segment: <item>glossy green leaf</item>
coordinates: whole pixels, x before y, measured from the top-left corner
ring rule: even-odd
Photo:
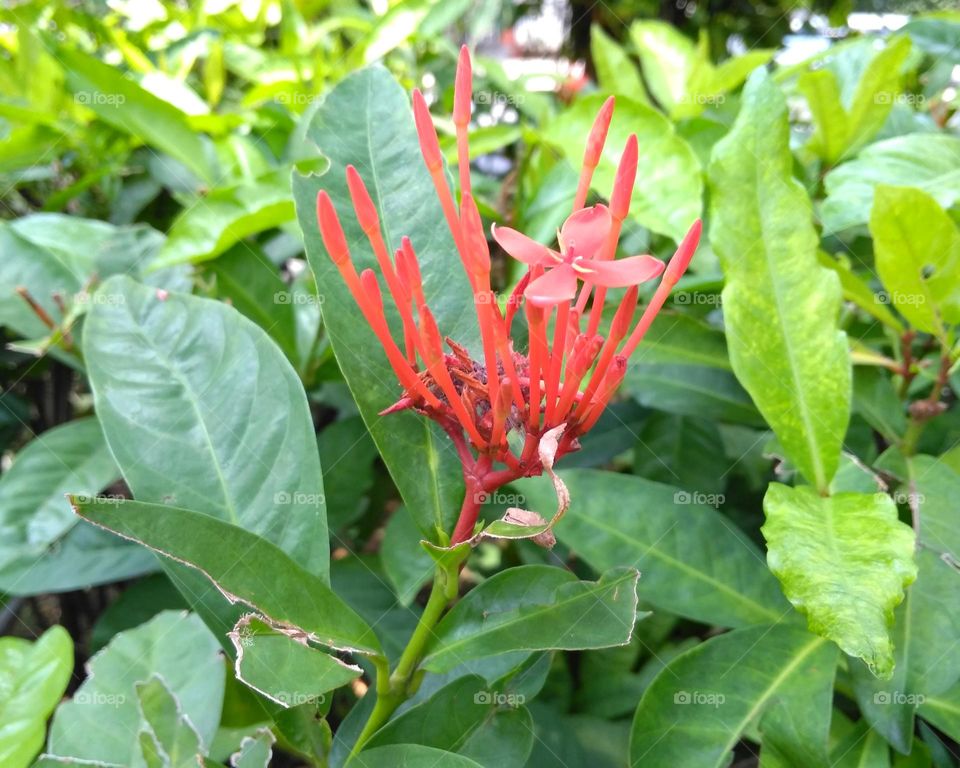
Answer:
[[[206,261],[214,258],[245,238],[276,227],[294,219],[296,213],[290,196],[289,177],[287,170],[277,170],[255,180],[213,189],[187,206],[171,226],[166,242],[150,268],[157,269],[173,265]]]
[[[572,573],[555,567],[530,565],[512,568],[497,574],[470,592],[448,613],[436,628],[423,661],[423,668],[437,672],[446,671],[469,659],[486,657],[514,650],[577,649],[608,647],[628,643],[637,617],[636,583],[639,576],[636,570],[625,568],[610,569],[596,582],[578,581]]]
[[[0,638],[0,763],[6,768],[27,768],[43,745],[46,729],[46,720],[59,702],[69,682],[73,668],[73,642],[66,630],[55,625],[33,643],[22,638],[10,637]]]
[[[0,591],[13,595],[26,595],[83,588],[94,584],[131,578],[156,568],[155,558],[149,553],[96,531],[77,520],[64,496],[69,490],[91,496],[96,495],[119,478],[119,472],[107,446],[97,419],[92,417],[69,422],[43,433],[25,446],[10,469],[0,476]]]
[[[751,724],[757,721],[763,744],[774,743],[778,751],[796,760],[790,765],[825,766],[834,676],[837,659],[836,648],[796,626],[776,625],[744,628],[711,639],[673,660],[655,679],[642,697],[633,722],[630,751],[631,766],[662,765],[721,768],[730,764],[731,751]]]
[[[916,578],[916,566],[913,559],[914,537],[910,528],[899,521],[895,504],[887,494],[844,493],[823,497],[807,486],[793,488],[777,483],[770,484],[764,499],[765,524],[761,529],[768,545],[768,566],[780,581],[787,598],[807,617],[810,629],[836,642],[847,654],[864,660],[877,677],[889,680],[894,668],[893,643],[890,635],[894,608],[903,600],[904,588]]]
[[[237,678],[270,699],[287,708],[309,703],[323,703],[325,693],[347,684],[363,672],[360,668],[346,663],[334,656],[303,643],[300,638],[273,628],[251,615],[244,617],[231,634],[236,651],[235,669]]]
[[[960,474],[941,460],[928,456],[920,455],[909,460],[910,480],[905,489],[908,495],[913,494],[918,504],[921,544],[942,557],[945,561],[960,565],[960,512],[955,504],[960,495]]]
[[[363,752],[350,761],[351,768],[382,768],[386,766],[395,766],[405,768],[484,768],[483,766],[464,756],[425,746],[410,744],[382,746]]]
[[[361,754],[361,760],[368,750],[391,744],[414,743],[472,757],[487,768],[504,768],[508,765],[523,765],[533,743],[532,728],[522,730],[498,728],[497,719],[515,720],[510,711],[516,712],[532,726],[529,715],[523,708],[524,696],[493,689],[481,676],[467,675],[446,685],[425,701],[403,711],[377,732]],[[506,760],[491,762],[477,754],[477,747],[484,739],[484,730],[503,738],[506,732],[513,734],[512,742],[501,745],[507,755]]]
[[[830,234],[852,227],[865,224],[869,221],[876,187],[880,184],[915,187],[929,194],[941,207],[948,208],[960,199],[960,138],[947,134],[914,133],[874,143],[861,151],[856,159],[844,163],[826,175],[824,182],[827,196],[820,210],[824,234]]]
[[[789,609],[755,544],[731,522],[709,505],[718,503],[719,497],[701,490],[693,492],[619,473],[591,470],[567,470],[559,473],[571,493],[572,505],[554,531],[559,540],[599,572],[627,563],[642,573],[637,589],[640,598],[654,607],[704,623],[735,627],[780,620]],[[555,503],[549,482],[539,479],[513,484],[523,496],[525,507],[539,511]]]
[[[377,456],[377,450],[361,417],[353,414],[334,422],[323,429],[318,436],[319,453],[324,471],[324,489],[330,530],[335,533],[353,521],[366,510],[366,496],[374,484],[374,462]]]
[[[631,396],[643,406],[679,415],[705,418],[725,422],[762,426],[764,422],[747,393],[731,372],[706,366],[675,364],[647,364],[642,352],[638,352],[630,362],[623,386],[623,392]]]
[[[277,546],[261,536],[206,514],[170,506],[132,501],[122,502],[71,498],[74,509],[82,518],[120,536],[140,543],[169,558],[199,570],[232,602],[242,602],[264,616],[274,628],[295,627],[308,634],[311,640],[331,647],[369,653],[379,653],[379,646],[369,627],[316,575],[308,571]]]
[[[479,353],[473,296],[421,156],[407,96],[386,70],[374,66],[349,76],[329,93],[310,124],[307,135],[330,161],[330,169],[322,176],[294,176],[294,195],[307,252],[321,295],[325,330],[362,415],[408,507],[425,535],[436,540],[438,531],[451,528],[462,500],[463,486],[459,463],[445,434],[432,423],[409,412],[383,418],[376,415],[399,398],[402,390],[383,352],[322,245],[316,220],[316,192],[325,188],[335,203],[357,271],[377,264],[352,210],[344,174],[347,163],[358,167],[377,206],[388,249],[397,249],[403,235],[410,237],[420,262],[426,298],[442,333]],[[400,326],[394,311],[389,315],[395,331]]]
[[[46,752],[50,755],[131,766],[141,754],[138,734],[142,717],[136,689],[137,684],[159,676],[167,691],[179,702],[181,715],[190,722],[204,748],[209,748],[219,723],[224,691],[224,670],[219,643],[196,615],[164,611],[138,628],[116,635],[107,647],[91,660],[87,678],[70,700],[61,704],[54,715]]]
[[[620,44],[606,33],[601,25],[594,23],[590,29],[590,42],[591,56],[596,72],[599,87],[605,92],[624,96],[638,103],[649,104],[649,100],[638,70],[628,53]]]
[[[890,302],[916,329],[947,339],[946,324],[960,324],[960,232],[950,217],[930,195],[919,189],[880,184],[876,188],[870,219],[870,231],[874,239],[875,266]]]
[[[650,229],[679,241],[696,218],[700,216],[703,185],[701,168],[693,150],[677,135],[670,121],[654,109],[621,96],[617,101],[604,152],[592,180],[593,190],[606,199],[611,193],[617,164],[629,134],[636,133],[639,144],[638,171],[630,211],[637,222]],[[544,128],[543,140],[555,146],[575,167],[579,167],[588,135],[594,119],[604,100],[602,93],[579,99]]]
[[[310,571],[324,579],[328,571],[328,548],[322,480],[310,411],[300,381],[280,351],[261,329],[230,307],[214,301],[176,294],[165,295],[122,276],[104,283],[86,320],[84,354],[98,414],[109,446],[137,500],[177,505],[201,511],[268,538]]]
[[[67,85],[77,101],[92,110],[100,119],[114,127],[177,159],[206,181],[213,181],[213,172],[207,159],[204,144],[189,124],[186,114],[168,102],[157,97],[109,65],[73,46],[58,46],[56,55],[67,71]]]
[[[750,79],[744,91],[742,107],[731,133],[715,147],[709,173],[712,193],[711,243],[721,260],[728,281],[723,291],[723,308],[730,356],[734,371],[779,439],[787,455],[810,482],[825,490],[837,467],[849,415],[851,373],[845,335],[837,327],[840,298],[839,280],[817,263],[818,239],[813,225],[810,202],[802,186],[793,178],[786,105],[781,92],[765,73],[757,72]]]
[[[834,747],[831,752],[831,768],[890,768],[889,748],[883,737],[869,727],[865,722],[861,721],[856,729]]]
[[[717,425],[706,419],[653,412],[637,434],[637,441],[634,450],[634,474],[647,479],[680,487],[688,491],[706,494],[716,494],[722,491],[731,466],[722,449],[722,437]]]

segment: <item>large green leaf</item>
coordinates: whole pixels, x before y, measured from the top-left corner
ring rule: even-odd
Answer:
[[[105,535],[78,521],[64,497],[69,490],[93,496],[119,478],[119,472],[106,444],[98,421],[94,418],[84,418],[51,429],[29,443],[18,455],[12,467],[0,477],[0,590],[14,596],[79,589],[102,582],[123,580],[156,568],[155,557],[139,548]]]
[[[781,442],[786,453],[810,482],[825,491],[838,465],[841,446],[849,418],[851,373],[845,335],[837,327],[841,296],[839,280],[817,262],[818,239],[813,226],[810,202],[802,186],[793,178],[786,103],[779,89],[763,71],[753,74],[744,90],[743,104],[733,129],[714,149],[709,175],[712,193],[711,241],[728,278],[723,293],[723,306],[730,356],[734,371]]]
[[[246,181],[226,187],[216,188],[189,204],[171,226],[167,241],[150,268],[155,269],[178,264],[205,261],[214,258],[246,237],[274,228],[293,219],[295,215],[290,193],[288,172],[284,169],[275,171],[253,181]]]
[[[106,123],[137,138],[177,159],[206,181],[213,181],[213,172],[207,159],[204,145],[198,133],[189,125],[186,114],[172,104],[157,97],[120,73],[117,69],[84,52],[75,46],[58,46],[56,55],[67,71],[67,85],[78,103],[87,107]]]
[[[579,581],[569,571],[549,566],[530,565],[507,569],[497,574],[474,589],[455,606],[436,628],[423,661],[424,668],[437,672],[447,671],[465,661],[517,650],[576,649],[608,647],[628,643],[637,617],[636,583],[639,576],[636,570],[625,568],[610,569],[596,582]]]
[[[909,460],[910,481],[906,489],[909,494],[915,494],[920,514],[920,541],[923,546],[935,552],[949,562],[960,563],[960,512],[956,503],[960,496],[960,475],[941,460],[928,456],[918,456]]]
[[[0,763],[6,768],[26,768],[43,746],[46,729],[46,721],[65,691],[73,669],[73,643],[67,631],[58,625],[47,631],[33,643],[21,638],[9,637],[0,638]]]
[[[375,268],[376,260],[353,214],[344,174],[346,165],[354,164],[363,176],[378,210],[388,249],[399,249],[401,236],[409,236],[420,260],[425,295],[442,333],[478,353],[475,307],[472,294],[421,156],[406,94],[385,69],[375,67],[350,75],[328,94],[311,122],[307,135],[330,160],[330,168],[322,177],[294,175],[294,195],[307,252],[321,294],[324,325],[341,368],[368,427],[410,511],[423,532],[432,539],[453,525],[462,499],[463,487],[459,463],[446,435],[432,423],[408,412],[383,418],[377,414],[400,397],[401,389],[383,352],[322,245],[316,220],[316,195],[321,188],[328,192],[335,204],[357,269]],[[389,313],[393,329],[399,329],[395,311]]]
[[[161,613],[138,628],[116,635],[108,646],[90,661],[88,677],[72,697],[56,709],[46,750],[49,755],[133,766],[141,754],[139,736],[142,715],[137,694],[137,685],[157,676],[179,703],[182,714],[196,732],[202,745],[209,748],[219,724],[224,692],[224,669],[218,641],[195,615],[169,611]]]
[[[268,619],[273,628],[297,628],[309,634],[312,640],[332,647],[374,653],[379,651],[377,640],[365,622],[345,604],[323,580],[303,567],[277,546],[261,536],[207,514],[169,506],[133,501],[122,502],[92,499],[82,500],[72,497],[71,502],[77,514],[88,521],[128,539],[139,542],[161,554],[197,569],[232,602],[242,602]]]
[[[856,159],[842,164],[825,176],[826,199],[820,211],[825,235],[851,227],[865,224],[869,221],[876,185],[881,184],[916,187],[928,193],[944,208],[948,208],[960,199],[960,138],[947,134],[914,133],[875,143],[861,151]]]
[[[863,659],[877,677],[888,679],[894,668],[893,645],[890,635],[894,609],[902,600],[905,587],[916,578],[916,566],[913,559],[914,537],[910,528],[899,521],[895,504],[887,494],[843,493],[824,497],[808,486],[792,488],[778,483],[770,484],[764,499],[765,523],[761,530],[768,544],[768,565],[780,581],[787,597],[807,618],[810,629],[836,642],[848,654]]]
[[[920,189],[879,184],[876,188],[870,219],[870,230],[873,237],[876,270],[886,290],[890,303],[917,329],[947,339],[945,325],[960,322],[960,232],[950,217],[931,196]]]
[[[138,738],[141,754],[148,768],[187,768],[197,764],[205,751],[198,734],[182,711],[177,699],[159,676],[153,675],[147,681],[137,682],[134,686],[141,715],[141,722]]]
[[[707,504],[718,497],[701,492],[693,492],[623,474],[592,470],[568,470],[560,473],[572,496],[571,507],[554,531],[558,539],[599,572],[621,565],[636,567],[643,573],[637,589],[640,598],[655,607],[705,623],[733,627],[778,621],[789,609],[755,544],[730,521]],[[555,503],[552,485],[541,479],[514,484],[523,496],[522,505],[542,512]]]
[[[637,134],[639,149],[637,179],[632,198],[631,214],[641,225],[679,241],[696,218],[700,217],[703,186],[700,164],[690,146],[676,134],[672,123],[655,109],[621,96],[617,102],[604,151],[592,180],[593,189],[604,198],[610,195],[619,159],[629,135]],[[555,146],[574,166],[579,167],[592,123],[604,100],[602,93],[580,98],[545,127],[542,134],[543,140]]]
[[[909,37],[898,37],[877,51],[872,40],[863,42],[871,47],[871,57],[860,73],[855,89],[846,104],[842,86],[833,70],[828,67],[806,72],[798,79],[798,86],[806,98],[815,122],[815,129],[808,146],[831,165],[846,156],[852,156],[880,130],[894,103],[894,97],[899,85],[901,67],[910,50]]]
[[[229,306],[214,301],[176,294],[165,295],[122,276],[104,283],[86,321],[84,352],[97,410],[107,441],[134,496],[141,501],[167,503],[208,513],[259,534],[278,545],[310,571],[326,579],[328,571],[328,548],[322,480],[311,416],[300,381],[284,356],[264,332]]]
[[[633,722],[630,752],[631,766],[683,766],[687,768],[723,768],[731,763],[731,751],[749,727],[757,721],[765,752],[770,747],[779,755],[791,758],[787,765],[826,766],[826,752],[837,652],[830,644],[798,627],[785,625],[760,626],[741,629],[713,638],[674,659],[654,680],[641,700]]]

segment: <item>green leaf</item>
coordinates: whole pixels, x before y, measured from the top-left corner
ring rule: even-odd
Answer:
[[[219,644],[197,616],[180,612],[163,612],[138,628],[116,635],[107,647],[90,661],[88,677],[69,701],[58,706],[51,726],[47,752],[52,756],[107,762],[130,766],[141,753],[138,734],[142,717],[135,686],[156,676],[162,680],[167,691],[179,702],[182,715],[191,724],[204,748],[209,748],[219,723],[224,690],[224,669]]]
[[[6,768],[26,768],[43,746],[46,730],[46,721],[65,691],[73,669],[73,643],[67,631],[59,626],[54,626],[33,643],[21,638],[9,637],[0,638],[0,763]]]
[[[789,608],[763,561],[763,555],[748,537],[706,502],[717,499],[703,492],[691,492],[624,474],[592,470],[568,470],[559,473],[571,493],[572,505],[554,531],[557,537],[599,573],[627,562],[644,574],[637,587],[639,598],[657,608],[707,624],[736,627],[779,620]],[[529,509],[549,509],[555,503],[551,484],[541,478],[514,484]]]
[[[50,332],[14,289],[22,285],[55,322],[62,320],[62,312],[53,298],[57,292],[68,302],[95,278],[104,279],[116,273],[138,274],[142,268],[157,252],[164,240],[162,234],[145,225],[117,227],[106,222],[52,213],[38,213],[0,224],[0,250],[5,255],[0,264],[0,322],[25,338],[35,338]]]
[[[717,424],[706,419],[660,413],[652,413],[639,432],[634,452],[634,474],[647,479],[681,487],[689,491],[716,495],[723,489],[730,464],[722,449],[722,437]]]
[[[949,467],[941,460],[928,456],[917,456],[909,460],[910,483],[907,488],[908,494],[913,494],[918,503],[921,545],[940,555],[945,561],[960,565],[960,515],[955,501],[960,497],[960,474]]]
[[[855,304],[862,310],[893,330],[899,333],[903,331],[903,324],[894,314],[886,303],[870,287],[861,277],[852,270],[847,260],[819,250],[818,258],[821,265],[834,271],[839,277],[843,293],[843,298]]]
[[[909,753],[913,742],[915,711],[925,698],[945,693],[960,677],[960,653],[954,641],[960,634],[960,611],[955,598],[960,585],[960,573],[929,550],[922,549],[917,553],[918,573],[916,581],[906,592],[906,597],[896,611],[894,628],[895,658],[894,676],[888,681],[878,681],[862,665],[853,664],[851,670],[856,697],[864,717],[895,749],[904,754]]]
[[[919,709],[919,715],[955,740],[960,736],[960,683],[948,691],[938,696],[925,697]]]
[[[298,366],[300,356],[297,346],[297,333],[295,313],[295,302],[309,302],[313,297],[309,294],[300,294],[284,282],[277,269],[260,248],[241,242],[207,264],[204,276],[212,279],[211,296],[230,303],[241,313],[259,325],[279,346],[294,366]]]
[[[960,199],[960,138],[947,134],[914,133],[875,143],[861,151],[856,159],[844,163],[826,175],[824,182],[827,195],[820,212],[825,236],[854,226],[863,225],[869,221],[876,187],[880,184],[915,187],[929,194],[942,208],[949,208]]]
[[[890,764],[889,753],[889,747],[882,737],[868,726],[865,721],[861,721],[856,729],[834,747],[831,752],[831,768],[889,768]]]
[[[361,760],[368,750],[391,744],[414,743],[472,757],[487,768],[504,768],[511,764],[522,766],[533,745],[532,720],[523,706],[524,696],[492,689],[485,679],[476,675],[465,675],[443,687],[427,700],[405,710],[388,723],[375,734],[361,754]],[[476,754],[476,749],[492,734],[500,737],[499,743],[509,757],[491,762]],[[529,729],[509,729],[513,737],[509,743],[502,742],[506,730],[497,720],[515,721],[514,712],[527,722]]]
[[[889,679],[894,667],[893,644],[890,635],[894,608],[903,598],[903,589],[915,579],[917,570],[913,559],[914,537],[910,528],[899,521],[895,504],[887,494],[839,493],[830,497],[819,496],[810,486],[791,488],[776,482],[770,485],[764,499],[765,523],[761,530],[768,544],[768,565],[780,581],[787,598],[806,616],[811,630],[836,642],[847,654],[863,659],[878,678]]]
[[[324,471],[324,490],[330,530],[335,532],[352,522],[367,509],[365,497],[375,483],[373,465],[377,455],[377,450],[361,417],[353,414],[334,422],[323,429],[318,438],[319,453]]]
[[[620,44],[606,33],[601,25],[594,23],[590,29],[590,48],[599,87],[605,92],[624,96],[638,103],[650,105],[639,71],[627,52]]]
[[[252,736],[248,736],[243,739],[240,750],[231,756],[230,765],[234,768],[268,768],[272,755],[272,749],[275,739],[271,731],[267,728],[261,728]]]
[[[411,413],[394,414],[385,419],[377,415],[403,393],[383,352],[322,245],[316,220],[316,194],[321,188],[328,191],[337,209],[357,270],[376,266],[374,255],[353,214],[345,178],[345,166],[352,163],[361,171],[378,211],[388,249],[398,249],[402,235],[409,236],[420,260],[426,298],[443,334],[479,353],[476,314],[472,293],[421,156],[406,94],[386,70],[376,67],[351,74],[329,93],[310,124],[308,136],[330,160],[330,168],[322,177],[294,175],[294,196],[308,256],[320,290],[325,330],[363,417],[406,504],[425,535],[433,540],[452,526],[462,500],[463,486],[461,468],[446,435],[431,422]],[[389,314],[393,329],[400,328],[395,311]]]
[[[759,71],[750,77],[743,95],[743,105],[733,129],[714,149],[709,174],[712,193],[711,241],[728,278],[722,297],[730,357],[735,373],[779,439],[788,457],[811,483],[825,491],[837,467],[849,415],[851,374],[845,334],[836,327],[840,303],[840,280],[817,263],[818,238],[813,226],[810,202],[802,186],[793,178],[786,104],[783,95],[766,74]]]
[[[747,394],[732,373],[707,366],[672,364],[646,364],[642,346],[629,365],[622,390],[644,406],[679,415],[699,417],[726,422],[762,426],[763,421]]]
[[[237,652],[235,668],[237,678],[255,690],[286,708],[324,701],[324,694],[348,683],[363,673],[360,668],[343,662],[336,657],[305,644],[297,637],[287,632],[275,630],[252,615],[247,615],[238,624],[230,635]]]
[[[946,324],[960,323],[960,233],[948,214],[941,208],[933,197],[919,189],[879,184],[876,188],[870,219],[870,231],[873,237],[876,268],[890,301],[915,329],[934,334],[943,340],[947,338]]]
[[[207,182],[213,181],[213,172],[207,160],[204,144],[188,122],[187,115],[175,106],[155,96],[111,66],[98,60],[75,46],[57,46],[57,57],[66,70],[68,87],[77,101],[93,111],[106,123],[143,141],[147,144],[174,157]]]
[[[351,768],[382,768],[386,766],[396,766],[404,768],[484,768],[483,766],[464,756],[429,747],[411,744],[390,745],[363,751],[350,761]]]
[[[93,496],[118,479],[119,472],[107,446],[97,419],[90,417],[67,423],[47,431],[26,445],[9,470],[0,477],[0,590],[11,595],[26,595],[80,589],[94,584],[128,579],[156,568],[155,558],[150,554],[89,527],[76,518],[64,497],[69,490]]]
[[[676,134],[672,123],[656,110],[625,97],[619,97],[604,150],[592,181],[592,188],[603,197],[608,197],[612,190],[617,164],[629,134],[636,133],[639,144],[638,171],[630,211],[634,219],[645,227],[679,241],[696,218],[700,217],[703,188],[702,172],[695,154],[688,144]],[[547,124],[542,133],[543,141],[553,145],[576,167],[580,165],[586,140],[594,119],[604,100],[603,94],[595,94],[580,99]]]
[[[513,568],[500,572],[474,589],[455,606],[437,626],[423,661],[423,668],[436,672],[448,671],[464,661],[516,650],[578,649],[606,647],[628,643],[637,617],[636,585],[639,575],[636,570],[624,568],[611,569],[596,582],[578,581],[571,572],[549,566],[530,565]]]
[[[731,752],[748,727],[758,719],[765,751],[771,744],[779,755],[789,755],[794,761],[788,765],[824,766],[837,655],[835,648],[800,628],[784,625],[760,626],[733,631],[709,640],[673,660],[655,679],[642,697],[633,722],[630,751],[632,766],[688,766],[721,768],[730,764]]]
[[[828,68],[805,72],[798,78],[798,87],[806,98],[814,118],[815,130],[810,140],[809,147],[830,164],[834,164],[843,158],[854,155],[879,131],[890,112],[900,81],[900,70],[911,48],[909,37],[898,37],[887,43],[881,50],[877,51],[870,40],[871,57],[860,73],[855,89],[846,105],[840,82],[834,71]]]
[[[858,413],[890,443],[898,443],[906,429],[906,420],[903,403],[898,398],[890,377],[887,372],[871,367],[855,367],[854,372],[854,411]]]
[[[169,231],[167,240],[150,269],[154,270],[178,264],[202,262],[213,259],[247,237],[279,226],[294,219],[295,213],[290,191],[288,169],[279,169],[252,181],[245,181],[226,187],[218,187],[191,202],[173,223]]]
[[[133,501],[120,502],[92,499],[82,500],[72,497],[71,502],[76,513],[86,520],[125,538],[136,541],[165,556],[197,569],[233,603],[241,601],[265,617],[273,628],[295,627],[308,634],[313,641],[338,649],[350,649],[365,653],[378,653],[380,649],[371,629],[316,575],[308,571],[277,546],[261,536],[206,514],[169,506]]]
[[[141,501],[160,502],[202,511],[268,538],[314,574],[326,579],[329,558],[322,480],[311,416],[301,383],[283,355],[263,331],[232,308],[218,302],[176,294],[164,295],[124,277],[113,278],[103,285],[87,318],[84,337],[84,355],[97,410],[107,441],[134,496]]]
[[[182,711],[176,697],[170,691],[159,676],[154,675],[144,682],[137,682],[134,687],[142,719],[138,736],[142,755],[149,768],[193,768],[205,752],[198,734]]]

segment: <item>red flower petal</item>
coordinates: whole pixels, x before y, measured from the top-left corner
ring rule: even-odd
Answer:
[[[561,264],[530,283],[523,295],[533,305],[539,307],[549,307],[574,298],[577,288],[577,275],[571,266],[567,264]]]
[[[574,213],[566,220],[561,229],[560,236],[563,250],[573,249],[575,254],[588,259],[592,259],[599,254],[610,229],[612,221],[609,209],[604,205],[596,205],[588,208],[584,208]]]
[[[549,248],[535,241],[523,234],[511,228],[493,226],[491,230],[495,240],[509,255],[518,260],[529,265],[551,264],[555,263],[554,252]]]
[[[585,271],[580,273],[580,277],[586,282],[599,286],[610,288],[632,286],[652,279],[659,276],[665,268],[665,263],[649,255],[640,255],[612,261],[602,261],[592,260],[581,264]]]

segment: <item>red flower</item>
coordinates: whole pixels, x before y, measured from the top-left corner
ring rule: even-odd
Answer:
[[[613,222],[609,209],[601,204],[578,210],[569,217],[558,232],[559,252],[540,244],[517,231],[506,227],[492,228],[493,237],[510,256],[531,266],[540,266],[550,270],[532,281],[524,291],[524,297],[539,307],[552,306],[573,299],[577,294],[578,279],[595,286],[607,288],[635,285],[657,277],[664,271],[664,262],[649,255],[642,255],[614,261],[605,261],[602,256]]]
[[[637,140],[631,135],[621,158],[609,204],[583,208],[594,170],[598,164],[613,111],[613,98],[604,104],[589,135],[573,211],[558,234],[559,250],[550,249],[509,228],[495,228],[493,237],[511,255],[529,267],[502,312],[491,289],[489,248],[470,186],[467,137],[471,113],[471,72],[469,54],[463,47],[457,69],[453,120],[456,127],[461,201],[459,207],[447,180],[436,134],[426,103],[418,90],[413,93],[414,114],[423,157],[474,293],[482,345],[482,360],[476,360],[454,340],[443,337],[424,297],[418,260],[409,238],[402,238],[391,259],[375,207],[357,171],[348,165],[347,181],[357,218],[370,243],[390,296],[400,313],[403,349],[396,343],[385,318],[381,285],[372,269],[357,275],[333,204],[325,190],[317,195],[318,220],[324,245],[383,349],[404,391],[400,399],[382,413],[412,409],[438,422],[451,438],[462,462],[467,490],[452,545],[472,537],[484,495],[518,478],[548,472],[555,481],[560,507],[554,522],[565,507],[566,493],[552,469],[555,460],[579,447],[579,438],[595,424],[626,374],[627,361],[689,263],[700,236],[700,221],[695,222],[667,266],[649,255],[613,260],[622,224],[627,215],[637,167]],[[597,333],[608,287],[627,287],[606,338]],[[530,342],[526,355],[515,350],[510,331],[523,294]],[[631,332],[638,294],[637,284],[662,275],[660,284]],[[509,432],[522,436],[522,446],[515,454],[507,438]],[[580,319],[592,297],[588,327],[581,332]],[[546,333],[552,319],[552,339]]]

